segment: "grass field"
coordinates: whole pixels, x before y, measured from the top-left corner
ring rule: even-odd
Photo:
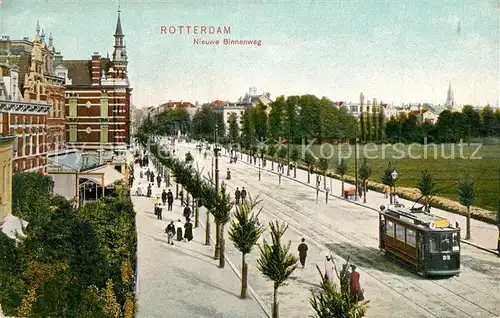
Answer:
[[[390,160],[394,161],[398,175],[395,186],[410,187],[416,187],[421,175],[421,171],[427,169],[438,184],[437,189],[453,185],[467,173],[477,182],[477,193],[474,206],[497,212],[500,195],[499,175],[500,163],[500,145],[495,145],[465,144],[419,145],[388,144],[384,145],[367,144],[358,146],[358,158],[366,157],[369,165],[372,169],[371,181],[380,182],[382,174],[387,167]],[[310,146],[311,151],[318,157],[322,156],[330,159],[330,170],[334,167],[340,157],[344,157],[349,167],[348,175],[354,176],[354,162],[355,154],[354,145],[330,145],[325,144]],[[458,189],[456,185],[443,190],[439,195],[454,200],[458,200]],[[304,152],[305,146],[296,146]],[[362,162],[358,160],[358,165]]]

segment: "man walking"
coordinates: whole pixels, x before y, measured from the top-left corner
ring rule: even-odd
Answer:
[[[167,199],[167,194],[165,190],[165,188],[162,192],[161,196],[163,205],[166,205]]]
[[[170,221],[172,222],[166,227],[165,231],[167,235],[167,244],[173,245],[173,238],[175,234],[176,230],[174,223],[174,221]]]
[[[156,178],[157,184],[159,189],[161,187],[161,183],[162,179],[159,173],[158,176]]]
[[[240,203],[240,199],[241,193],[238,187],[237,186],[235,193],[235,204],[238,205]]]
[[[242,187],[241,193],[241,197],[242,203],[245,203],[246,202],[247,190],[246,192],[245,187]]]
[[[305,238],[303,238],[302,237],[301,242],[298,247],[299,257],[300,262],[303,269],[305,266],[305,264],[307,255],[308,247],[306,243],[305,242]]]
[[[169,188],[167,195],[168,211],[172,211],[172,207],[174,199],[173,194]]]

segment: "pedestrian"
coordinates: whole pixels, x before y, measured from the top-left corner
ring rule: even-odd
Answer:
[[[142,179],[144,176],[144,174],[142,170],[140,172],[140,178]]]
[[[159,174],[156,178],[157,184],[159,189],[161,187],[161,183],[162,179],[160,175]]]
[[[151,197],[152,193],[151,185],[149,184],[148,183],[147,192],[147,197]]]
[[[168,211],[172,211],[172,207],[174,199],[173,194],[169,188],[167,195]]]
[[[192,212],[189,206],[187,204],[185,208],[184,207],[183,216],[185,217],[186,221],[187,222],[190,218]]]
[[[246,192],[245,187],[242,187],[241,194],[241,199],[242,203],[246,202],[247,190]]]
[[[362,290],[360,287],[360,276],[359,272],[356,271],[356,267],[355,265],[351,265],[351,272],[349,282],[350,291],[353,297],[355,297],[357,303],[358,302],[364,300],[364,295]]]
[[[161,220],[162,218],[162,209],[160,203],[161,202],[159,197],[157,197],[154,202],[154,206],[155,214],[157,217],[157,219]]]
[[[150,175],[150,182],[153,183],[155,182],[155,176],[154,172],[151,172]]]
[[[183,234],[182,223],[180,219],[178,219],[177,226],[177,241],[182,241],[183,239]]]
[[[174,237],[176,231],[174,223],[174,221],[171,221],[169,225],[166,227],[165,232],[167,235],[167,244],[174,245],[173,241],[173,237]]]
[[[325,267],[325,280],[330,281],[328,282],[333,283],[334,275],[333,273],[335,268],[334,265],[331,255],[327,255],[329,256],[326,256]]]
[[[165,190],[165,188],[162,192],[161,196],[163,205],[166,205],[167,198],[167,194]]]
[[[186,222],[184,225],[184,237],[188,242],[192,240],[193,238],[193,231],[192,233],[193,226],[190,222],[190,221],[189,217],[186,221]]]
[[[305,238],[303,238],[302,237],[301,242],[298,247],[299,257],[300,262],[303,269],[305,266],[305,264],[307,255],[308,247],[306,243],[305,242]]]
[[[241,193],[238,187],[237,187],[234,196],[235,194],[235,203],[237,206],[240,202],[240,199]]]

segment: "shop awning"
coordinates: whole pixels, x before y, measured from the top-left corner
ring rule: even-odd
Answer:
[[[115,169],[113,165],[107,165],[99,168],[86,171],[80,174],[79,179],[88,179],[93,181],[98,184],[102,187],[108,187],[119,181],[123,180],[124,176],[119,172]]]

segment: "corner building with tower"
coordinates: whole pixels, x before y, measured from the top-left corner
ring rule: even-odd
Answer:
[[[114,38],[114,49],[111,59],[109,56],[103,57],[97,52],[92,55],[91,60],[62,60],[56,68],[56,73],[66,79],[66,106],[67,131],[66,140],[67,146],[90,152],[100,150],[117,152],[125,149],[130,143],[130,116],[131,94],[132,89],[129,82],[127,71],[128,62],[123,30],[122,29],[119,9]]]

